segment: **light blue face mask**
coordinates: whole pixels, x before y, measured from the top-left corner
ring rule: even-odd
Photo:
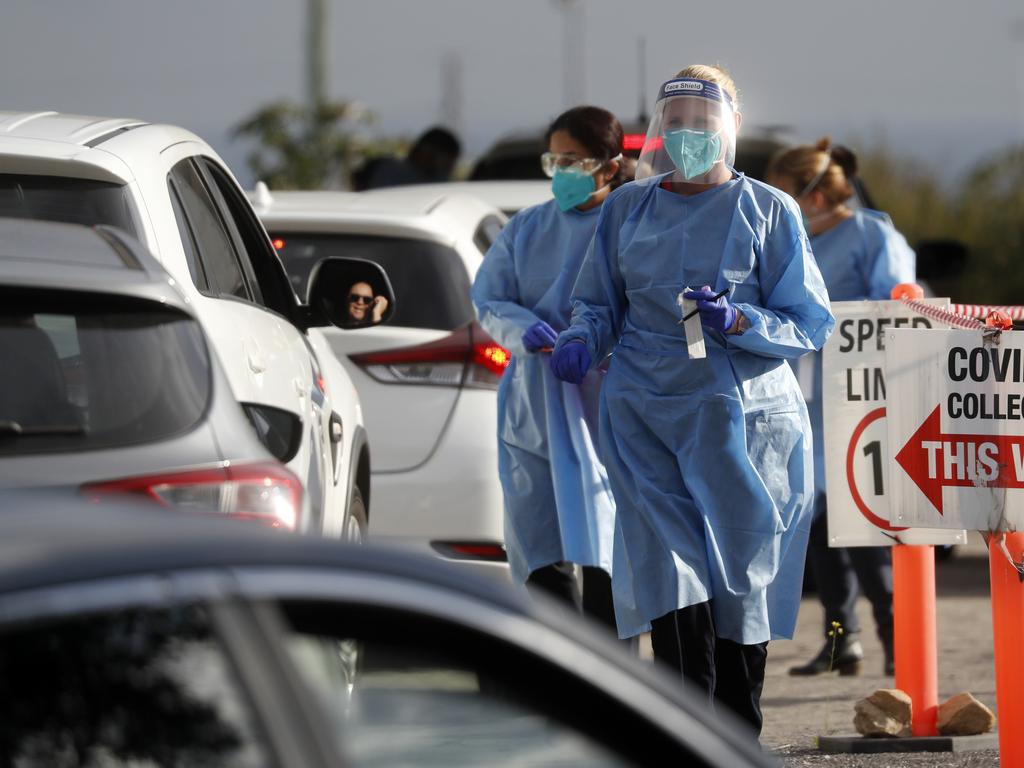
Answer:
[[[559,208],[564,212],[585,203],[596,190],[596,185],[592,175],[575,168],[563,168],[559,167],[555,171],[552,181],[552,191]]]
[[[684,128],[665,132],[663,136],[663,143],[666,152],[683,177],[688,180],[699,177],[707,173],[719,158],[722,146],[719,132],[704,131]]]

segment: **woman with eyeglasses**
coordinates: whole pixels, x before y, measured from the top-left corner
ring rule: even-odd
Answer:
[[[802,210],[815,257],[832,301],[889,300],[893,286],[914,281],[916,255],[885,214],[848,205],[855,194],[852,183],[858,169],[855,153],[824,138],[815,144],[785,149],[772,159],[766,175],[767,181],[793,196]],[[815,580],[824,610],[824,644],[814,658],[789,670],[792,675],[817,675],[837,670],[844,675],[860,674],[864,652],[858,638],[860,627],[855,608],[860,589],[869,600],[884,654],[882,674],[894,675],[893,594],[891,555],[888,547],[829,548],[828,540],[824,468],[821,355],[800,362],[812,366],[814,381],[808,404],[814,436],[816,506],[808,550],[808,565]],[[835,621],[845,629],[838,639],[829,636]]]
[[[356,282],[350,289],[348,299],[348,313],[352,324],[379,324],[388,308],[388,299],[383,296],[374,296],[373,289],[369,283],[363,282]]]
[[[709,704],[730,708],[760,733],[762,718],[760,704],[769,640],[792,636],[798,611],[813,489],[809,423],[805,405],[788,360],[821,348],[834,326],[825,289],[802,227],[799,209],[790,197],[733,169],[741,118],[735,84],[721,68],[697,65],[683,70],[661,86],[637,168],[637,180],[607,197],[572,295],[573,311],[570,327],[559,335],[551,360],[557,377],[575,383],[612,352],[599,406],[601,450],[618,508],[613,569],[615,608],[620,637],[634,636],[650,628],[654,656],[707,696]]]
[[[501,381],[498,394],[499,469],[505,505],[505,543],[513,578],[577,605],[578,596],[573,564],[583,566],[583,610],[614,627],[608,574],[611,568],[614,505],[596,448],[596,406],[603,372],[597,369],[576,385],[559,383],[548,368],[549,354],[559,332],[567,327],[571,308],[569,296],[604,200],[612,189],[624,181],[619,171],[624,130],[611,112],[592,106],[579,106],[556,117],[546,132],[548,151],[541,156],[542,168],[551,179],[554,200],[522,210],[510,220],[488,252],[475,278],[471,294],[482,326],[514,356]]]

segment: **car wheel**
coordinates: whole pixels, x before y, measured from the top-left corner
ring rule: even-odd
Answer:
[[[365,504],[359,486],[354,486],[348,512],[345,518],[341,537],[343,541],[355,544],[362,544],[367,538],[368,518]]]

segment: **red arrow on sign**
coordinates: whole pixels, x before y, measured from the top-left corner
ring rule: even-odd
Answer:
[[[987,487],[1024,488],[1024,436],[961,434],[941,433],[940,410],[937,406],[896,456],[896,461],[910,477],[941,515],[943,511],[942,488],[947,487]]]

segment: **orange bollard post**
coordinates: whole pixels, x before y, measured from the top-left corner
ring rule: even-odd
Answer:
[[[924,291],[922,287],[915,283],[901,283],[891,288],[891,299],[896,300],[905,299],[924,299]]]
[[[895,686],[912,698],[912,736],[937,736],[938,684],[935,574],[934,548],[929,545],[908,545],[898,544],[892,547],[894,591],[894,642]]]
[[[997,536],[992,536],[989,544],[991,593],[994,639],[996,685],[996,702],[1000,757],[1000,765],[1017,768],[1024,765],[1024,658],[1024,586],[1016,570],[1007,560],[999,546]],[[1006,537],[1006,544],[1014,560],[1019,562],[1024,552],[1024,533],[1008,533]]]

